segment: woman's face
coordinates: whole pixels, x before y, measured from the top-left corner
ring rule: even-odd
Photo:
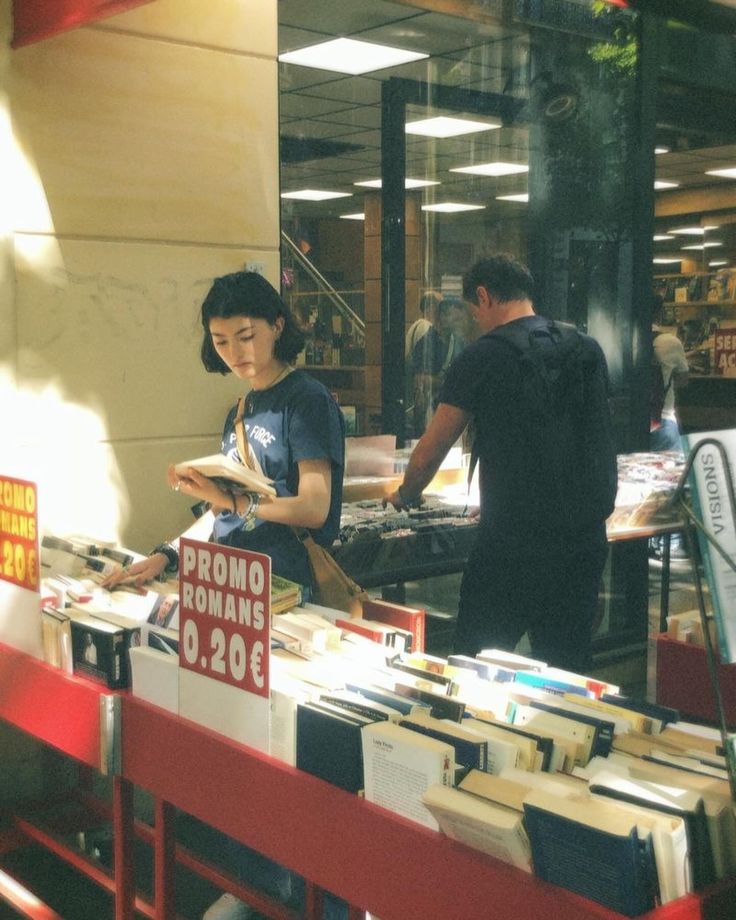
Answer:
[[[227,318],[214,317],[209,322],[209,329],[213,345],[218,355],[227,366],[237,377],[248,380],[252,383],[266,382],[272,375],[274,367],[278,362],[274,354],[275,343],[283,330],[284,319],[278,316],[273,326],[265,319],[241,315]]]

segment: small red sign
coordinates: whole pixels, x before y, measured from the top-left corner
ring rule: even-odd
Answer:
[[[38,535],[37,491],[35,483],[9,477],[0,477],[0,579],[4,580],[34,591],[39,589],[39,558]]]
[[[736,327],[720,327],[715,334],[715,345],[714,360],[716,373],[730,377],[736,377]]]
[[[271,558],[266,555],[183,538],[180,543],[180,666],[263,697],[269,696]]]

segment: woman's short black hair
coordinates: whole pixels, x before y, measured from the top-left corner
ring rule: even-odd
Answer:
[[[283,317],[284,325],[281,335],[275,342],[274,355],[280,360],[292,363],[304,346],[304,333],[274,287],[261,274],[242,270],[215,279],[201,307],[201,321],[203,329],[203,338],[200,355],[206,371],[227,374],[230,370],[217,353],[213,345],[209,325],[211,319],[241,316],[264,319],[271,325],[275,324],[278,317]]]
[[[527,266],[517,260],[510,254],[503,253],[478,260],[463,276],[463,296],[466,301],[477,304],[477,288],[482,287],[504,304],[510,301],[527,299],[534,300],[535,282]]]

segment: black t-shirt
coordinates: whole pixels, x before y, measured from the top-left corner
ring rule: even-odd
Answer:
[[[331,498],[328,516],[323,527],[311,531],[315,541],[329,547],[339,533],[344,471],[344,418],[335,400],[323,385],[298,368],[273,387],[260,391],[251,391],[246,398],[244,421],[247,438],[263,474],[273,480],[278,496],[297,495],[299,480],[298,462],[304,460],[328,459],[331,467]],[[244,531],[242,519],[231,513],[222,513],[216,519],[212,538],[217,542],[271,555],[272,572],[305,584],[305,553],[290,527],[259,520],[252,531]],[[236,406],[227,415],[222,440],[222,452],[240,462],[234,425]]]
[[[450,366],[438,400],[461,409],[472,415],[472,431],[478,459],[481,501],[481,526],[489,535],[501,537],[505,542],[545,543],[559,535],[560,521],[550,509],[548,482],[549,464],[540,439],[536,438],[526,399],[522,396],[521,367],[517,352],[508,344],[489,332],[467,347]],[[607,369],[604,355],[598,344],[588,336],[581,336],[598,378],[595,384],[607,391]],[[528,333],[547,326],[548,319],[535,315],[514,320],[510,325],[519,325]],[[602,521],[599,514],[589,520],[591,530],[599,529]],[[555,347],[550,338],[548,347]]]

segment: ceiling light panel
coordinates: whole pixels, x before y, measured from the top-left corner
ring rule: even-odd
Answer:
[[[529,171],[528,165],[516,163],[512,163],[500,161],[492,162],[452,168],[450,172],[493,177],[497,177],[525,173]]]
[[[655,180],[654,185],[654,190],[661,190],[674,188],[679,187],[679,183],[670,181],[660,180]]]
[[[512,194],[508,195],[496,196],[497,200],[518,202],[523,203],[528,203],[529,197],[528,193],[521,193],[517,194]]]
[[[447,138],[501,128],[501,120],[491,119],[481,121],[443,116],[429,118],[408,122],[405,127],[405,133],[437,138]]]
[[[365,220],[365,212],[359,212],[357,213],[345,214],[339,215],[340,219],[353,220],[361,221]]]
[[[427,54],[394,47],[345,38],[339,38],[281,54],[279,58],[279,62],[346,74],[359,75],[427,58]]]
[[[408,177],[405,181],[405,189],[413,189],[439,185],[440,181],[417,179]],[[372,179],[370,180],[358,181],[353,183],[354,185],[364,187],[377,189],[382,187],[382,179]]]
[[[423,211],[446,213],[456,213],[464,211],[480,210],[486,207],[482,205],[474,205],[457,202],[445,202],[441,203],[431,204],[421,206]]]
[[[347,197],[351,197],[352,193],[339,192],[326,190],[306,189],[303,189],[290,192],[283,192],[280,198],[313,201],[321,201]]]
[[[727,168],[706,171],[706,174],[725,178],[736,179],[736,167],[731,167]]]

